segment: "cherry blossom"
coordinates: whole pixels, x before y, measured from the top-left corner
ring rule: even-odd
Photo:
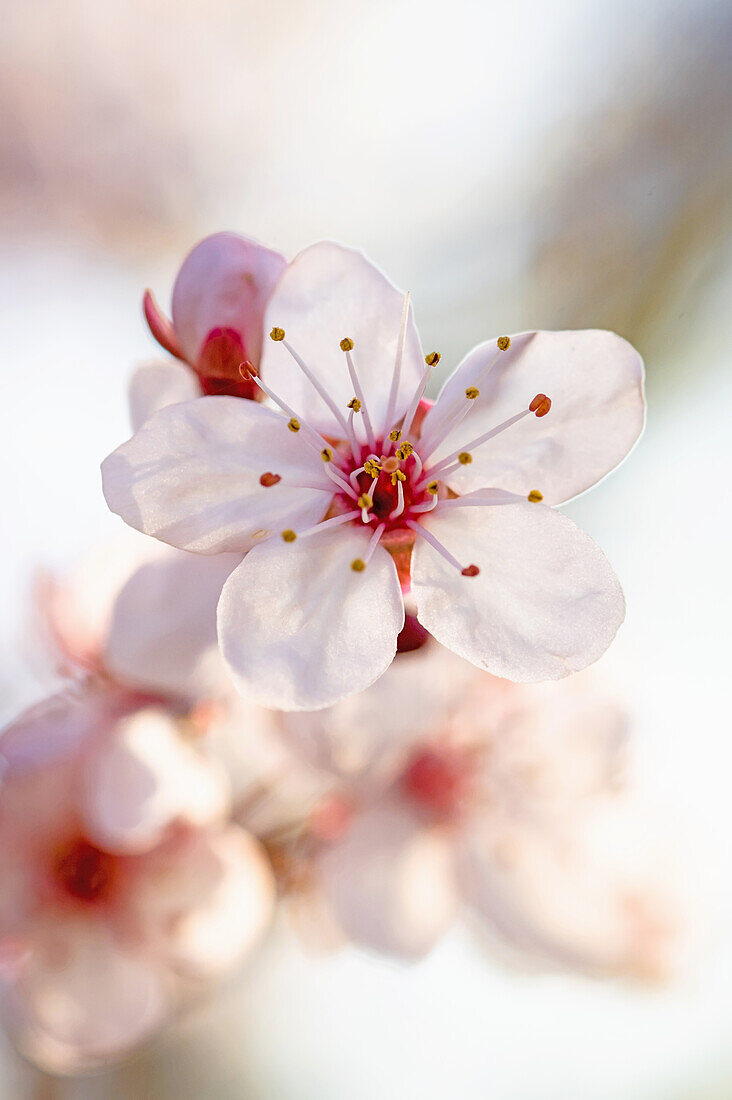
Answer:
[[[218,609],[219,643],[236,682],[265,705],[286,709],[318,709],[369,686],[389,667],[404,623],[403,591],[411,588],[419,623],[444,645],[482,669],[520,682],[561,678],[592,663],[606,650],[624,617],[624,598],[611,567],[591,538],[553,508],[589,488],[622,461],[643,430],[643,364],[631,345],[609,332],[526,333],[485,342],[470,353],[449,377],[433,407],[423,398],[440,355],[422,355],[409,301],[360,253],[326,241],[306,249],[284,270],[266,307],[265,328],[271,330],[259,363],[243,363],[242,376],[260,388],[268,404],[208,396],[161,409],[103,463],[106,501],[128,524],[173,546],[204,554],[236,553],[247,555],[225,583]]]
[[[258,365],[261,351],[264,313],[268,299],[287,262],[282,255],[251,240],[229,232],[220,232],[205,238],[196,245],[186,258],[175,280],[172,298],[172,321],[165,316],[149,290],[144,294],[143,309],[152,334],[161,346],[179,361],[152,361],[137,368],[131,381],[129,398],[133,423],[137,427],[154,411],[168,404],[206,394],[228,394],[248,398],[259,398],[260,390],[239,374],[239,365],[246,359]]]
[[[337,781],[310,814],[309,845],[301,839],[292,853],[295,883],[320,900],[345,937],[369,949],[411,960],[428,953],[464,910],[473,917],[491,949],[512,960],[576,969],[594,974],[622,974],[655,979],[666,972],[676,945],[676,915],[668,885],[658,874],[657,852],[647,845],[648,826],[636,818],[625,788],[625,720],[585,674],[560,684],[517,685],[475,672],[449,687],[456,670],[439,650],[397,659],[383,678],[360,696],[314,714],[285,715],[287,743],[297,755],[327,772]],[[370,715],[376,707],[402,709],[405,735],[398,747],[392,744],[385,763],[369,744]],[[441,699],[427,691],[433,720],[409,723],[407,701],[416,697],[410,686],[421,672],[422,683],[439,681]]]
[[[121,1057],[154,1032],[174,1009],[213,979],[227,973],[251,951],[269,922],[274,892],[271,868],[258,842],[247,831],[228,823],[231,797],[224,769],[181,735],[181,728],[166,711],[150,706],[129,713],[108,692],[89,689],[50,698],[19,717],[0,735],[0,877],[0,955],[16,961],[5,967],[4,1021],[22,1052],[53,1072],[75,1072]]]

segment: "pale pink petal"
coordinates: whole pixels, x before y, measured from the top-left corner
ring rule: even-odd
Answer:
[[[62,692],[43,700],[23,712],[0,732],[0,778],[7,780],[39,769],[57,765],[60,760],[73,757],[89,740],[111,728],[118,715],[115,700],[103,692],[92,690]]]
[[[45,927],[34,929],[33,949],[4,1004],[4,1021],[21,1051],[40,1066],[54,1073],[70,1074],[106,1064],[122,1057],[146,1039],[161,1025],[169,1007],[169,991],[162,973],[150,958],[139,957],[113,940],[108,930],[98,923],[48,922]]]
[[[223,819],[229,808],[230,791],[223,767],[197,750],[180,735],[174,722],[163,711],[147,708],[121,721],[112,735],[102,740],[85,763],[83,774],[83,810],[87,833],[94,842],[108,851],[136,853],[147,851],[160,842],[173,823],[182,822],[202,825]]]
[[[354,393],[340,341],[347,336],[355,342],[353,357],[365,395],[367,407],[375,430],[383,429],[396,358],[404,296],[362,253],[331,242],[322,242],[305,249],[290,264],[277,285],[266,312],[265,333],[273,327],[284,328],[288,340],[345,414]],[[309,422],[331,434],[337,434],[333,414],[281,344],[266,339],[262,355],[263,376],[283,399]],[[425,370],[421,348],[410,310],[406,333],[398,394],[393,422],[400,420]]]
[[[344,526],[289,543],[277,539],[253,550],[224,584],[218,612],[219,639],[225,659],[237,683],[263,705],[289,710],[318,709],[367,687],[386,670],[396,651],[396,637],[404,622],[404,610],[396,569],[390,555],[379,546],[363,572],[351,569],[352,561],[363,558],[372,531]]]
[[[290,432],[284,417],[256,403],[228,396],[208,397],[161,409],[129,440],[104,460],[102,467],[104,490],[108,506],[134,528],[182,549],[203,553],[244,552],[272,531],[315,523],[326,513],[333,494],[333,483],[327,478],[321,456],[304,441],[302,432]],[[265,474],[279,475],[280,481],[266,487],[259,479]]]
[[[216,607],[223,583],[242,558],[238,555],[202,556],[165,548],[157,559],[144,564],[131,575],[116,598],[104,653],[104,662],[108,671],[125,684],[186,699],[193,699],[222,692],[228,680],[219,656],[216,629]]]
[[[556,680],[597,660],[610,644],[624,618],[625,606],[619,583],[604,555],[591,538],[564,516],[541,504],[526,503],[496,507],[458,508],[435,513],[423,524],[463,566],[478,565],[478,576],[464,576],[423,540],[417,538],[412,565],[413,591],[420,621],[445,646],[493,674],[517,681]]]
[[[216,864],[216,881],[209,889],[200,891],[192,904],[171,920],[166,949],[173,964],[184,973],[197,977],[209,977],[224,973],[238,964],[252,950],[262,937],[272,919],[276,890],[273,872],[263,848],[248,832],[233,825],[221,832],[200,840],[208,846],[210,857]],[[187,859],[179,864],[179,874],[187,878],[195,873],[195,863]]]
[[[189,253],[177,276],[172,296],[172,318],[176,336],[187,359],[195,364],[208,335],[215,328],[231,328],[241,336],[245,358],[258,363],[262,345],[262,321],[267,302],[277,281],[287,263],[282,255],[251,240],[229,232],[220,232],[205,238]]]
[[[173,360],[159,360],[144,363],[135,368],[129,382],[128,397],[131,424],[134,432],[151,416],[160,409],[169,405],[191,400],[201,396],[201,388],[196,375],[187,365]]]
[[[499,832],[477,819],[465,829],[457,851],[457,870],[464,895],[496,942],[526,959],[598,974],[620,974],[657,979],[668,969],[676,936],[676,911],[669,894],[659,890],[643,832],[629,835],[615,809],[603,814],[612,836],[620,837],[614,862],[594,839],[594,818],[579,818],[565,837],[559,838],[548,829],[542,833],[526,828]],[[642,874],[638,874],[638,852],[643,850],[646,862]]]
[[[513,336],[510,349],[499,353],[495,340],[479,346],[468,355],[447,382],[432,410],[426,416],[421,433],[426,440],[444,420],[446,410],[464,400],[465,388],[477,384],[481,395],[471,403],[469,413],[435,452],[432,461],[460,449],[478,436],[527,408],[536,394],[546,394],[553,402],[548,414],[539,418],[531,414],[473,451],[472,461],[448,477],[449,484],[461,492],[485,486],[496,486],[524,495],[539,489],[547,503],[556,504],[570,499],[596,483],[622,461],[637,440],[644,426],[643,363],[637,352],[622,338],[610,332],[592,330],[575,332],[535,332]]]
[[[447,929],[455,917],[457,903],[449,838],[441,830],[420,825],[411,814],[399,806],[383,804],[357,815],[343,839],[326,851],[317,864],[321,888],[333,909],[336,920],[349,939],[367,948],[409,959],[419,958],[428,952]]]

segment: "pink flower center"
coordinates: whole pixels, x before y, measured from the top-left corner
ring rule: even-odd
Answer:
[[[65,894],[79,901],[87,903],[98,903],[107,900],[112,894],[117,874],[118,861],[116,857],[100,849],[82,837],[77,837],[60,848],[55,852],[53,870],[56,883]]]

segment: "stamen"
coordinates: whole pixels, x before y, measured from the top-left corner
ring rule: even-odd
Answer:
[[[335,468],[333,464],[329,463],[325,465],[326,475],[344,492],[354,500],[357,500],[357,492],[346,481]]]
[[[422,455],[424,459],[434,452],[439,444],[453,428],[455,415],[460,413],[460,418],[465,415],[465,410],[462,400],[459,398],[448,407],[444,409],[442,413],[437,412],[438,405],[430,417],[429,431],[424,433],[422,437]],[[501,352],[508,350],[511,346],[510,337],[500,337],[497,341],[497,350],[489,362],[479,371],[471,389],[476,389],[488,375],[500,357]]]
[[[405,295],[399,332],[396,356],[394,369],[384,425],[384,431],[393,422],[400,381],[402,363],[410,303],[410,291]]]
[[[319,522],[299,533],[299,538],[305,538],[330,528],[339,526],[347,522],[359,519],[359,513],[355,511],[349,511]]]
[[[351,353],[354,347],[353,339],[345,338],[340,343],[341,349],[346,353],[346,357],[349,374],[357,398],[360,402],[363,414],[364,424],[368,444],[373,450],[376,445],[376,441],[371,420],[369,416],[364,394],[356,370]]]
[[[466,465],[472,463],[472,455],[466,451],[462,452],[458,455],[458,462],[462,465]]]
[[[390,474],[390,478],[392,486],[396,486],[406,481],[406,474],[402,471],[398,469]]]
[[[470,400],[475,400],[480,394],[479,388],[475,386],[470,387],[466,388],[465,393],[466,398]]]
[[[293,416],[288,422],[288,429],[294,433],[299,431],[301,427],[300,422]]]
[[[368,564],[382,536],[385,529],[385,523],[381,523],[374,531],[368,544],[364,558],[364,564]]]
[[[439,482],[436,480],[432,480],[426,487],[427,492],[432,495],[437,495],[439,491]]]
[[[390,441],[394,442],[398,441],[401,437],[402,432],[398,429],[394,429],[390,432],[388,437]]]
[[[351,563],[351,569],[355,572],[361,572],[365,570],[366,566],[365,562],[361,559],[356,558]]]
[[[361,509],[370,509],[373,505],[373,498],[368,494],[364,493],[359,496],[358,500],[358,504]]]
[[[300,356],[284,337],[284,333],[281,329],[276,331],[282,332],[282,340],[285,347],[302,372],[328,407],[335,417],[344,433],[348,432],[347,422],[336,403]]]
[[[388,519],[394,519],[403,513],[405,505],[403,486],[403,482],[401,479],[396,482],[397,492],[397,504],[390,514]]]
[[[468,443],[464,449],[453,452],[434,466],[429,468],[428,472],[433,478],[438,472],[444,477],[448,470],[452,472],[462,464],[459,460],[460,455],[472,451],[530,414],[530,410],[526,409],[510,418]],[[457,465],[454,460],[458,460]]]
[[[369,458],[359,472],[365,472],[374,479],[377,479],[381,470],[381,466],[378,460]]]
[[[440,503],[436,494],[428,501],[416,505],[412,505],[411,509],[412,513],[423,513],[431,511]]]
[[[550,411],[552,404],[551,400],[544,394],[537,394],[530,403],[529,407],[529,411],[534,412],[538,418],[545,416]]]
[[[285,338],[285,330],[279,327],[273,327],[270,333],[270,337],[273,341],[278,342],[282,342]]]
[[[405,436],[409,434],[420,402],[424,395],[428,381],[433,369],[441,359],[440,355],[436,351],[426,356],[425,360],[427,367],[416,390],[404,419],[402,426],[402,432]]]
[[[261,485],[264,487],[272,487],[281,481],[281,475],[268,472],[266,472],[261,475],[259,480]]]
[[[297,537],[297,535],[295,531],[291,529],[286,529],[281,532],[281,536],[284,541],[288,543],[291,543],[295,541]]]
[[[333,452],[330,447],[326,447],[321,450],[321,457],[324,462],[331,462],[333,458]]]
[[[360,400],[356,396],[349,402],[347,407],[355,413],[360,412],[362,405]]]
[[[405,461],[414,451],[413,445],[408,440],[404,440],[395,453],[396,458],[400,461]]]
[[[290,430],[296,432],[302,427],[319,452],[327,446],[327,442],[323,436],[295,413],[293,409],[283,400],[277,396],[269,386],[261,380],[258,373],[251,363],[247,362],[240,365],[239,370],[242,378],[253,381],[290,419],[288,426]]]
[[[540,491],[536,490],[531,490],[528,495],[527,498],[528,501],[534,503],[541,502],[543,499],[543,495]]]
[[[427,542],[450,564],[460,572],[463,576],[476,576],[479,572],[478,566],[470,565],[463,567],[459,561],[455,558],[432,533],[428,531],[415,521],[407,520],[406,525]]]

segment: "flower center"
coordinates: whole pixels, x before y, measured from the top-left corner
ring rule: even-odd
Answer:
[[[96,903],[108,899],[113,889],[117,868],[117,861],[114,856],[101,850],[81,836],[67,843],[57,850],[54,857],[53,869],[55,880],[62,891],[76,900],[88,903]]]
[[[417,750],[410,760],[399,781],[402,792],[421,807],[437,817],[453,816],[464,800],[468,789],[470,776],[465,761],[460,754],[449,749],[429,749]]]

